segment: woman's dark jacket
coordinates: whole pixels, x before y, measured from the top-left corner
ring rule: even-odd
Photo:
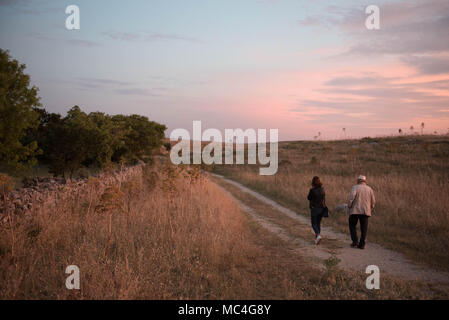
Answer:
[[[316,187],[318,188],[314,188],[310,189],[307,199],[309,200],[310,204],[310,208],[312,212],[312,214],[317,213],[315,214],[319,214],[321,213],[323,208],[326,206],[325,201],[325,192],[323,187]]]

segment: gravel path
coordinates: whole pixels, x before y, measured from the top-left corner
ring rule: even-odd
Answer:
[[[350,241],[349,235],[334,231],[328,227],[322,227],[322,231],[323,241],[331,241],[342,244],[331,250],[320,245],[316,246],[313,242],[313,235],[308,239],[292,237],[285,229],[259,214],[236,198],[227,190],[222,187],[223,191],[229,194],[238,204],[241,208],[249,214],[262,226],[266,229],[278,235],[281,239],[294,244],[296,250],[302,253],[316,258],[322,260],[335,256],[340,259],[339,266],[343,268],[361,272],[365,272],[366,267],[370,265],[374,265],[378,266],[382,275],[383,272],[406,280],[417,280],[426,281],[438,284],[449,285],[449,273],[434,270],[417,265],[400,253],[384,248],[379,245],[369,242],[364,250],[355,249],[349,247]],[[297,221],[305,227],[310,228],[310,223],[309,219],[246,187],[239,183],[216,174],[212,175],[248,194],[265,204],[270,206],[281,215],[285,215]]]

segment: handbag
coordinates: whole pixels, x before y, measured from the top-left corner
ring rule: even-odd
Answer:
[[[325,218],[329,217],[329,211],[327,205],[325,208],[324,206],[322,213],[322,217],[327,217]]]

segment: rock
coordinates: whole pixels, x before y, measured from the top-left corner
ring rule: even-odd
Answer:
[[[7,211],[15,214],[30,214],[41,207],[48,205],[54,206],[57,202],[62,201],[84,192],[88,191],[86,179],[80,179],[69,181],[63,178],[45,178],[38,177],[34,178],[27,178],[23,179],[23,188],[21,189],[12,191],[7,197],[7,202],[0,201],[0,225]],[[98,175],[99,183],[99,189],[103,189],[111,185],[123,182],[130,177],[140,173],[141,171],[140,165],[132,167],[123,168],[112,173],[102,173]]]

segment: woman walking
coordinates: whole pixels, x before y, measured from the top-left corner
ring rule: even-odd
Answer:
[[[320,234],[321,230],[321,221],[326,207],[325,202],[325,192],[322,184],[319,177],[315,176],[312,180],[312,187],[309,192],[307,199],[308,199],[310,203],[311,215],[311,221],[312,227],[316,237],[315,240],[315,244],[318,245],[322,238]]]

